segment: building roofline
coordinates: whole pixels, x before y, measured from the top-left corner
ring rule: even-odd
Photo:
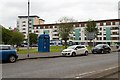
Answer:
[[[45,20],[40,18],[39,20],[45,21]]]
[[[18,16],[18,18],[27,18],[28,16],[22,16]],[[36,15],[31,15],[33,16],[29,16],[30,17],[36,17],[40,18],[40,17]]]
[[[112,21],[120,21],[120,19],[108,19],[104,20],[94,20],[97,24],[97,22],[101,22]],[[33,26],[46,26],[55,25],[59,25],[61,23],[53,23],[49,24],[45,24],[35,25]],[[87,23],[89,21],[80,21],[82,22],[78,21],[80,22],[70,22],[71,24],[82,23]]]

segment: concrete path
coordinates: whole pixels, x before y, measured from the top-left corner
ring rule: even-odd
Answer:
[[[18,60],[31,59],[41,58],[50,57],[60,57],[61,55],[61,53],[59,52],[46,52],[44,53],[33,53],[29,54],[29,56],[28,58],[28,54],[18,54]]]

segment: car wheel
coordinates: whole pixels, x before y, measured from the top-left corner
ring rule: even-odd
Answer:
[[[88,51],[85,51],[84,55],[87,56],[88,55]]]
[[[16,62],[16,57],[13,55],[12,54],[9,58],[9,62],[13,63]]]
[[[76,53],[74,51],[71,56],[74,57],[76,56]]]
[[[92,53],[93,54],[95,54],[93,50]]]

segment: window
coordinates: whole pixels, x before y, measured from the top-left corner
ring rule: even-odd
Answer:
[[[57,28],[57,26],[53,27],[56,28]]]
[[[40,26],[40,29],[43,29],[43,26]]]
[[[115,30],[119,30],[119,27],[113,27],[110,29]]]
[[[101,26],[100,29],[101,30],[102,30]]]
[[[23,25],[24,28],[26,25]]]
[[[118,40],[118,37],[112,37],[112,40]]]
[[[79,49],[84,48],[84,46],[78,46],[75,48]]]
[[[117,32],[113,32],[112,35],[119,35],[119,33]]]
[[[112,22],[112,25],[115,25],[115,22]]]
[[[101,21],[100,26],[103,26],[103,22],[102,23]]]
[[[111,25],[111,22],[106,22],[106,25]]]
[[[106,29],[107,28],[104,28],[104,32]]]
[[[24,23],[26,23],[26,21],[21,22]]]
[[[99,31],[98,35],[102,35],[101,31],[100,33]]]
[[[24,34],[27,32],[22,32]]]
[[[104,40],[106,40],[106,37],[104,37]]]
[[[38,30],[36,30],[36,33],[38,33]]]
[[[57,32],[57,30],[52,31],[55,32]]]
[[[10,50],[10,47],[8,46],[2,46],[1,45],[0,50]]]
[[[102,33],[105,35],[106,35],[106,32]]]
[[[84,27],[86,25],[83,23],[81,23],[81,27]]]
[[[53,28],[53,26],[49,26],[49,28]]]
[[[78,39],[81,40],[81,38]]]
[[[48,26],[45,26],[45,29],[48,29]]]

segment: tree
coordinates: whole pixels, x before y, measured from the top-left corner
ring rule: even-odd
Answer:
[[[18,45],[22,43],[24,39],[24,35],[22,33],[18,32],[12,32],[12,36],[9,41],[9,44],[16,45]]]
[[[24,35],[22,33],[15,31],[17,32],[13,32],[12,30],[7,29],[0,25],[0,33],[2,33],[2,43],[5,44],[18,45],[24,40]],[[0,41],[0,43],[1,43],[1,42]]]
[[[67,47],[67,41],[70,37],[70,34],[72,34],[74,29],[74,27],[72,23],[74,21],[75,21],[73,18],[63,17],[59,20],[60,23],[58,27],[58,32],[62,40],[64,40],[65,44],[64,43],[65,47],[66,49]]]
[[[33,33],[30,33],[29,35],[30,41],[30,45],[35,44],[37,44],[37,39],[38,35]]]
[[[12,35],[12,31],[11,31],[7,29],[2,26],[1,29],[2,33],[1,31],[2,35],[2,43],[7,44],[8,44],[10,39],[11,39]]]
[[[86,27],[85,28],[85,33],[87,37],[87,39],[88,41],[89,39],[91,44],[91,41],[97,37],[98,32],[98,28],[96,26],[96,22],[93,20],[89,20],[87,23]]]

